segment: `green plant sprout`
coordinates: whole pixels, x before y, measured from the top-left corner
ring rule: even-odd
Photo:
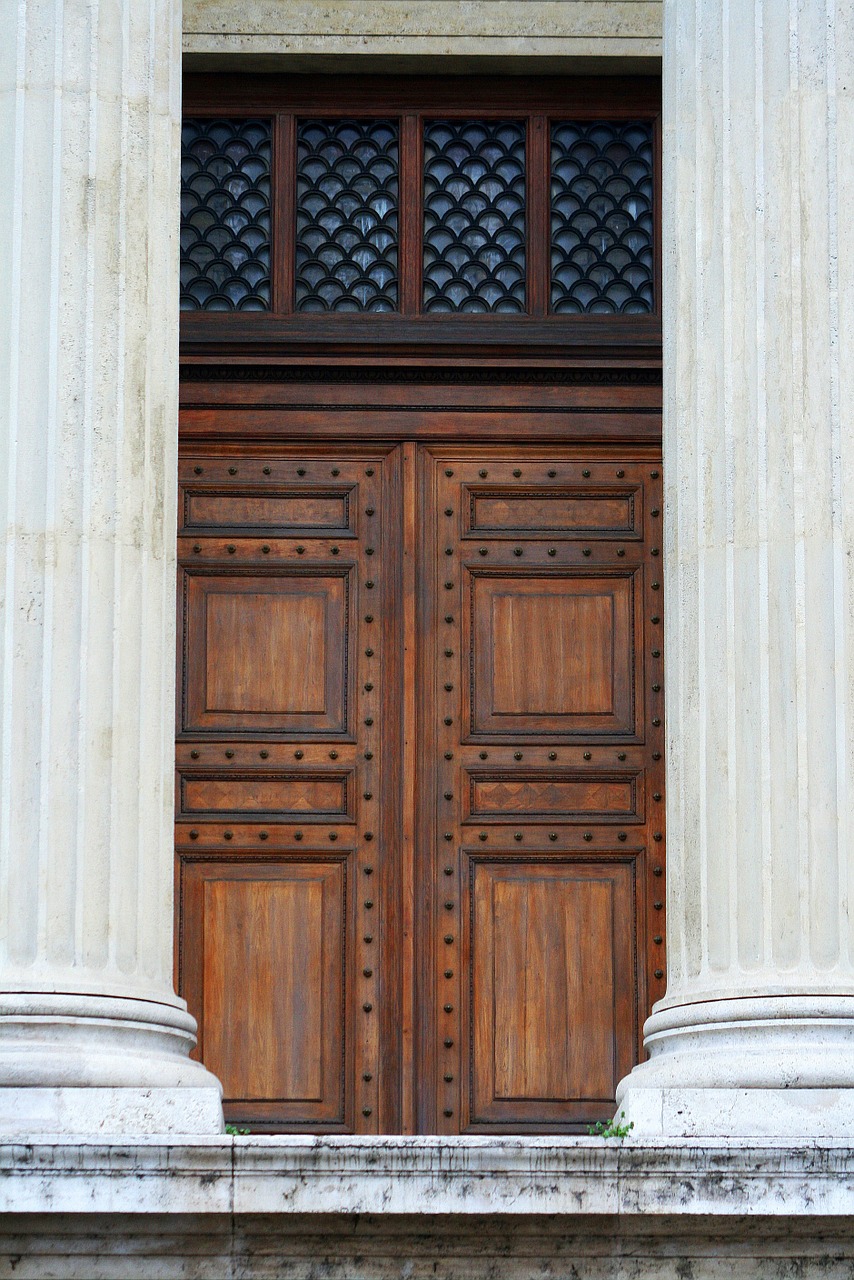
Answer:
[[[225,1134],[232,1136],[248,1136],[251,1131],[247,1128],[242,1128],[232,1124],[225,1124]]]
[[[634,1122],[625,1123],[625,1112],[621,1111],[619,1119],[615,1118],[607,1122],[599,1121],[592,1125],[588,1126],[588,1135],[605,1138],[616,1138],[623,1141],[634,1127]]]

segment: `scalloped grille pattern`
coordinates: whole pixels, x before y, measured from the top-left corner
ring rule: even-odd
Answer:
[[[218,119],[186,118],[182,126],[181,310],[262,311],[270,309],[271,143],[271,122],[263,119]]]
[[[653,165],[651,125],[642,122],[596,123],[554,122],[551,133],[551,308],[554,313],[649,313],[653,307]]]
[[[526,307],[526,228],[525,125],[519,121],[434,121],[424,125],[424,153],[423,305],[426,312],[524,312]]]
[[[297,202],[295,303],[298,311],[390,312],[398,309],[399,139],[397,121],[340,119],[299,121],[297,139]]]

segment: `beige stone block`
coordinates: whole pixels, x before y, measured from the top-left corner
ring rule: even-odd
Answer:
[[[201,58],[236,56],[267,60],[330,57],[401,59],[402,66],[417,58],[489,59],[502,58],[545,60],[553,59],[646,60],[636,69],[655,70],[660,54],[661,0],[521,0],[470,0],[461,4],[448,0],[376,0],[372,3],[276,3],[272,0],[250,3],[245,0],[188,0],[184,7],[184,51],[192,67]]]

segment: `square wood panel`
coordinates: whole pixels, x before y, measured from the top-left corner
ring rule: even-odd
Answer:
[[[269,1116],[297,1124],[343,1123],[345,1116],[344,1060],[347,888],[346,857],[323,860],[214,860],[186,861],[181,869],[184,916],[182,955],[182,991],[199,1023],[199,1056],[223,1084],[224,1103],[232,1115],[262,1121]]]
[[[469,725],[472,736],[502,737],[511,740],[557,735],[634,734],[636,666],[634,581],[632,571],[590,574],[578,571],[512,573],[469,570],[467,643],[470,657]]]
[[[498,861],[470,855],[467,875],[469,899],[469,1031],[468,1060],[470,1124],[567,1123],[597,1102],[610,1104],[618,1081],[634,1064],[635,1018],[634,867],[631,859],[506,858]]]
[[[287,733],[298,736],[348,734],[350,643],[352,628],[349,570],[228,572],[224,570],[186,571],[184,577],[184,645],[186,653],[182,715],[183,732]]]

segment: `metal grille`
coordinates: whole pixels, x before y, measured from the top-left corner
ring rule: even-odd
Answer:
[[[551,309],[557,313],[649,313],[653,307],[653,170],[651,125],[643,123],[590,123],[556,122],[551,127]]]
[[[257,119],[213,119],[189,118],[183,122],[182,141],[181,310],[262,311],[270,308],[270,286],[271,122]]]
[[[398,309],[399,142],[396,121],[339,119],[335,120],[303,120],[298,123],[297,158],[297,198],[295,303],[298,311],[388,312]]]
[[[525,201],[525,125],[519,121],[435,121],[425,125],[424,148],[424,202],[423,303],[426,312],[524,312],[526,304]]]

